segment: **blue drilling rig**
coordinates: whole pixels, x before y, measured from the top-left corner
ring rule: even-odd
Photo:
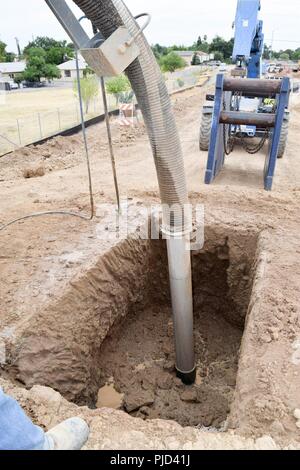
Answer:
[[[255,154],[262,150],[267,141],[269,145],[264,168],[264,186],[266,190],[271,190],[276,166],[277,158],[282,158],[284,154],[288,135],[289,113],[290,80],[286,77],[279,80],[268,80],[262,78],[262,60],[264,45],[263,23],[259,18],[259,12],[261,8],[261,0],[238,0],[236,16],[234,25],[235,31],[235,36],[232,60],[236,66],[229,77],[222,74],[217,75],[215,95],[207,95],[207,100],[202,112],[202,120],[200,132],[200,150],[208,151],[208,158],[205,176],[205,184],[211,184],[221,170],[225,162],[225,157],[233,151],[236,143],[240,143],[248,154]]]

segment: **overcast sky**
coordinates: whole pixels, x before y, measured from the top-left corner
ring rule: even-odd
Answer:
[[[152,14],[152,21],[146,32],[148,39],[150,43],[159,43],[163,45],[182,44],[191,44],[201,35],[207,34],[210,39],[217,34],[229,39],[232,35],[231,25],[234,20],[237,0],[187,0],[183,2],[178,0],[124,0],[134,14],[148,12]],[[8,50],[16,51],[15,37],[19,37],[22,49],[33,37],[42,36],[49,36],[59,39],[65,39],[66,35],[43,0],[0,0],[0,39],[8,44]],[[261,16],[265,23],[266,44],[270,44],[274,30],[274,49],[282,49],[300,47],[300,0],[262,0],[262,7]],[[79,14],[79,10],[75,6],[74,10]],[[74,7],[72,0],[67,2]]]

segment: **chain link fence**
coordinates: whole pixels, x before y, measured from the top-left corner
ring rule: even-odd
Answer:
[[[8,123],[0,126],[0,156],[8,153],[17,149],[60,133],[80,124],[80,114],[79,103],[72,106],[65,107],[61,106],[48,112],[37,112],[21,118],[17,116],[10,118]],[[199,79],[206,71],[201,67],[194,67],[193,70],[188,69],[170,74],[166,78],[166,83],[169,93],[195,85],[199,83]],[[88,113],[85,114],[85,119],[89,120],[104,113],[102,99],[98,97],[90,103]],[[113,96],[108,95],[108,99],[109,111],[116,110],[116,100]]]
[[[80,124],[80,110],[79,105],[64,107],[60,107],[48,112],[36,113],[20,118],[16,117],[14,120],[10,119],[9,125],[3,126],[0,130],[0,156],[30,144],[52,136],[76,126]],[[102,99],[98,98],[90,103],[88,113],[85,113],[85,119],[89,120],[104,113]],[[115,99],[112,97],[108,97],[109,110],[116,109]]]

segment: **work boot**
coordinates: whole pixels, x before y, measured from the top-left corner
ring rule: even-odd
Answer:
[[[89,435],[89,428],[87,424],[82,418],[74,417],[62,422],[45,434],[45,441],[44,450],[80,450],[88,439]]]

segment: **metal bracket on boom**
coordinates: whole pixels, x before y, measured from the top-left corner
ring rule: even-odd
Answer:
[[[136,17],[136,19],[146,15],[148,18],[143,27],[133,37],[125,26],[119,27],[106,41],[101,33],[97,33],[91,40],[86,33],[67,4],[65,0],[45,0],[48,5],[76,46],[87,63],[94,71],[99,76],[105,77],[117,75],[121,73],[139,56],[140,52],[135,40],[148,25],[151,19],[150,15],[144,13]]]

